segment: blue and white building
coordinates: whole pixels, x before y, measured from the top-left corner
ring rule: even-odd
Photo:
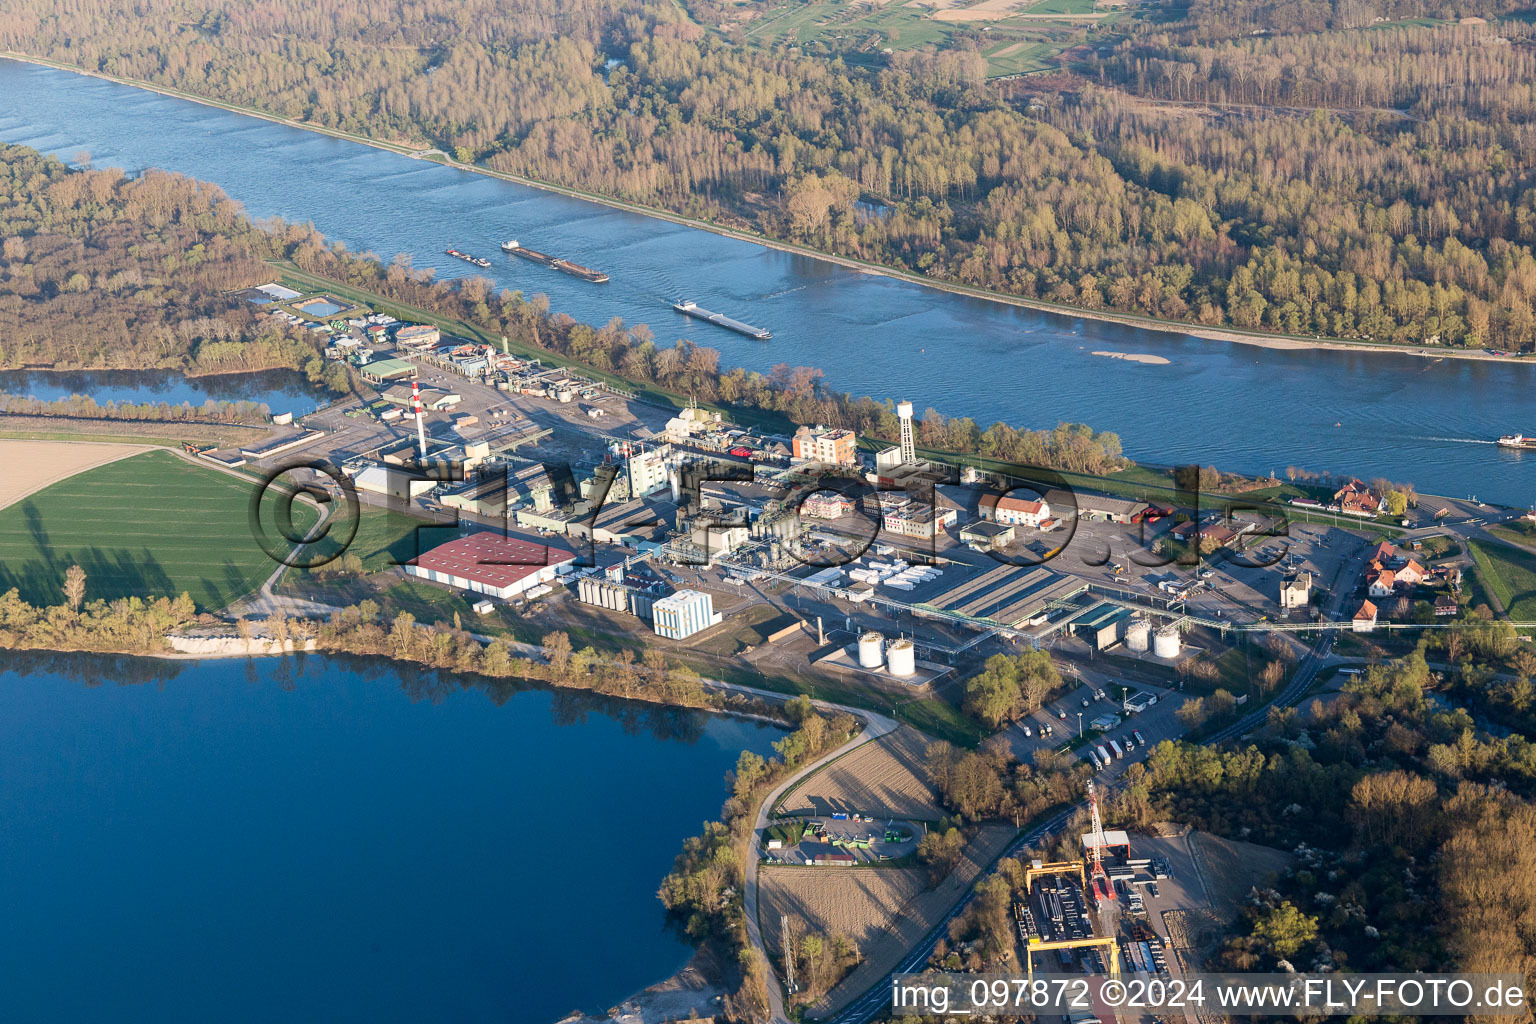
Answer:
[[[655,602],[652,610],[654,631],[659,635],[676,640],[682,640],[721,621],[721,616],[713,612],[711,595],[700,591],[684,589]]]

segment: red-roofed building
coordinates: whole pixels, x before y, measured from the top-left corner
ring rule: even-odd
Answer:
[[[1052,514],[1046,501],[1017,498],[1010,495],[984,495],[980,501],[979,510],[983,519],[1005,525],[1023,525],[1031,527],[1037,527]]]
[[[1358,632],[1371,632],[1377,625],[1377,608],[1370,600],[1362,602],[1360,609],[1356,612],[1352,619],[1353,631]]]
[[[1382,569],[1369,578],[1368,592],[1373,597],[1387,597],[1393,593],[1396,585],[1396,577],[1394,571],[1389,569]]]
[[[1364,518],[1374,517],[1385,510],[1385,500],[1373,492],[1361,481],[1353,479],[1335,492],[1334,498],[1342,513]]]
[[[441,545],[406,563],[406,573],[428,580],[506,600],[555,579],[561,566],[574,560],[576,556],[571,551],[492,532],[478,532]]]

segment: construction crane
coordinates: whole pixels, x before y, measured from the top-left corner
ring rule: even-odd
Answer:
[[[1093,780],[1088,780],[1087,793],[1091,816],[1090,853],[1092,864],[1090,871],[1091,889],[1095,901],[1100,903],[1116,900],[1115,890],[1102,861],[1102,854],[1107,841],[1103,831],[1101,816],[1097,802],[1096,789]]]

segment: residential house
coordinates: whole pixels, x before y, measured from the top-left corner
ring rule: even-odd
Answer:
[[[1391,596],[1394,592],[1397,581],[1395,571],[1388,569],[1383,569],[1368,577],[1368,592],[1371,597],[1382,598]]]
[[[1037,527],[1052,515],[1048,502],[1020,498],[1005,494],[1001,496],[987,495],[981,499],[979,509],[982,519],[1004,525]]]
[[[1334,500],[1342,513],[1363,518],[1373,518],[1385,511],[1386,506],[1385,499],[1371,491],[1365,484],[1357,479],[1352,479],[1334,493]]]
[[[1369,632],[1374,630],[1377,624],[1377,608],[1371,601],[1367,600],[1362,602],[1361,606],[1352,618],[1352,627],[1354,632]]]

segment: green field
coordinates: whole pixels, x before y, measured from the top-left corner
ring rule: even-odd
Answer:
[[[132,596],[155,597],[190,593],[199,610],[217,610],[253,590],[278,567],[254,540],[247,512],[253,485],[218,470],[199,468],[170,453],[156,450],[93,469],[52,485],[0,511],[0,591],[16,587],[24,600],[36,604],[60,604],[60,589],[67,567],[78,563],[87,573],[87,601]],[[314,511],[297,504],[294,523],[301,531],[314,521]]]
[[[1479,572],[1489,589],[1503,603],[1510,619],[1522,622],[1536,622],[1536,552],[1503,544],[1472,541],[1470,547]]]
[[[321,560],[341,554],[355,554],[361,559],[364,571],[373,572],[399,565],[440,544],[457,537],[458,527],[450,525],[442,525],[398,511],[367,504],[359,504],[356,531],[343,551],[341,545],[350,531],[350,515],[341,506],[330,521],[333,532],[307,551],[306,556],[322,569]],[[293,572],[285,580],[297,581],[305,578],[303,573]]]

